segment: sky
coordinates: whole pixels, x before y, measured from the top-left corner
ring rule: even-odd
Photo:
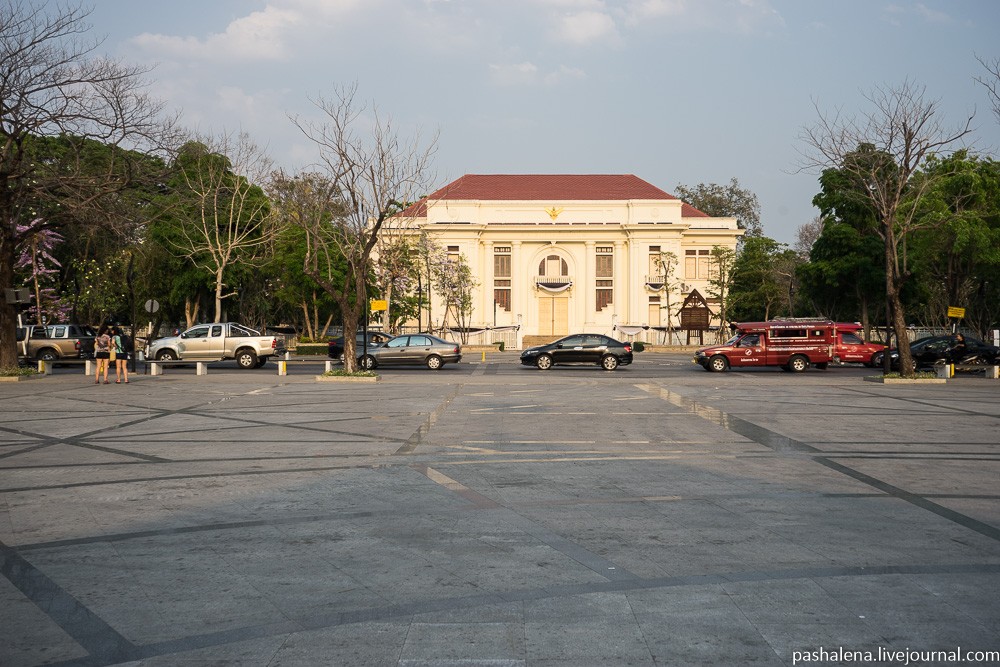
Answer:
[[[182,114],[182,123],[193,131],[208,135],[246,131],[286,172],[303,169],[319,160],[316,148],[289,119],[321,119],[315,100],[335,98],[337,89],[356,84],[356,98],[392,121],[401,135],[420,138],[425,147],[437,136],[432,179],[437,188],[464,174],[634,174],[672,194],[678,184],[727,183],[733,178],[759,197],[765,235],[793,245],[798,228],[819,215],[810,202],[818,191],[818,173],[803,170],[803,129],[817,124],[820,112],[853,115],[872,110],[866,97],[873,89],[911,82],[926,89],[926,98],[940,101],[940,119],[951,128],[975,114],[967,143],[978,152],[1000,159],[1000,126],[984,87],[974,79],[987,73],[976,59],[1000,59],[1000,2],[990,0],[536,0],[95,0],[89,20],[105,54],[152,66],[151,92]]]

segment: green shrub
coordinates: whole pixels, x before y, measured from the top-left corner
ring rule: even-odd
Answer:
[[[500,342],[496,343],[498,346],[498,351],[502,353],[505,349],[505,345],[504,341],[498,341]]]
[[[636,341],[632,343],[633,351],[637,353],[643,352],[645,348],[645,344],[641,341]]]
[[[342,368],[329,371],[323,373],[324,376],[331,377],[374,377],[378,375],[374,371],[360,370],[353,372],[349,372]]]
[[[305,355],[309,355],[326,354],[328,351],[328,345],[325,343],[304,343],[300,342],[294,350],[294,354],[298,356]]]
[[[6,377],[27,376],[37,374],[37,370],[34,368],[29,366],[23,367],[6,367],[0,368],[0,376]]]

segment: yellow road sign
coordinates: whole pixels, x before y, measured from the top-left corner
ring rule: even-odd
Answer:
[[[388,304],[387,300],[376,300],[374,299],[370,301],[370,310],[374,312],[375,311],[384,311],[388,309]]]
[[[947,312],[947,316],[950,318],[955,318],[960,319],[964,318],[965,314],[965,308],[955,307],[949,306]]]

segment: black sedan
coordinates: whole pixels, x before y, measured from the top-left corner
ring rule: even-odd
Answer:
[[[364,354],[359,354],[359,365],[363,368],[369,370],[382,366],[422,365],[432,370],[439,370],[447,363],[458,363],[462,357],[460,345],[428,334],[413,334],[393,337],[383,344],[369,345]]]
[[[577,363],[598,365],[609,371],[615,369],[620,365],[632,364],[633,357],[631,343],[622,342],[600,334],[574,334],[545,345],[528,348],[521,353],[520,360],[523,365],[534,366],[545,371],[555,364],[573,364]]]
[[[921,338],[911,343],[910,348],[915,368],[927,368],[939,363],[993,365],[1000,357],[1000,348],[989,344],[977,338],[970,336],[964,336],[964,348],[956,345],[956,338],[952,335],[943,335]],[[893,349],[889,351],[891,366],[896,370],[899,366],[899,355],[898,350]]]
[[[332,339],[328,342],[328,357],[337,360],[341,359],[344,351],[344,337],[340,336]],[[393,337],[387,333],[376,331],[367,331],[368,345],[378,345],[383,344]],[[364,346],[363,331],[356,331],[356,350],[361,350]]]

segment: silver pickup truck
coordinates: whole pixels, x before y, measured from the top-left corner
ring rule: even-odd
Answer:
[[[265,364],[269,356],[284,353],[279,347],[277,338],[273,336],[265,336],[254,330],[236,323],[211,323],[195,325],[179,335],[157,339],[148,345],[146,351],[147,358],[162,361],[182,360],[187,361],[212,361],[235,359],[240,367],[245,369],[258,368]]]

